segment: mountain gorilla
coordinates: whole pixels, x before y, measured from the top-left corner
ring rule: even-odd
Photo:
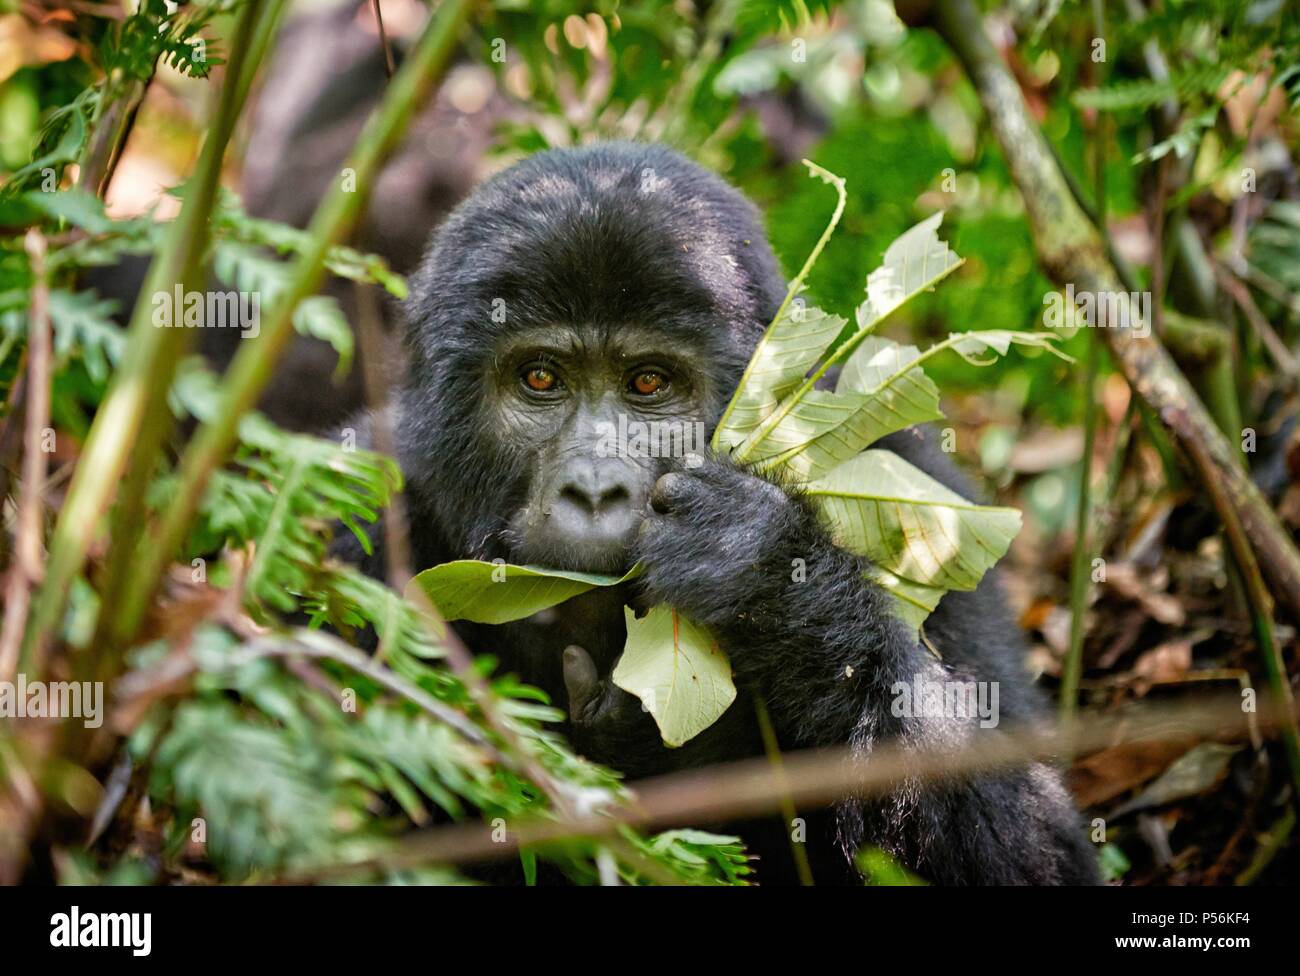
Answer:
[[[850,745],[866,760],[875,744],[895,739],[918,748],[959,745],[980,732],[976,719],[896,716],[894,683],[923,679],[997,682],[1001,719],[1013,724],[1039,715],[1039,702],[1022,669],[1024,646],[993,582],[946,596],[925,627],[938,656],[890,614],[890,597],[863,578],[866,560],[837,546],[799,495],[721,458],[636,458],[596,449],[602,433],[627,420],[715,426],[786,287],[753,207],[725,182],[662,146],[616,144],[538,154],[485,182],[440,228],[416,277],[409,307],[408,375],[393,405],[394,440],[406,478],[413,558],[418,569],[461,557],[610,573],[640,562],[645,572],[626,593],[599,589],[532,618],[502,626],[456,624],[470,648],[490,652],[568,711],[571,740],[582,753],[633,777],[764,753],[753,698],[765,701],[781,748]],[[836,811],[806,815],[807,852],[818,883],[852,880],[851,856],[862,843],[879,845],[923,877],[939,883],[1082,883],[1096,880],[1094,854],[1056,771],[1033,763],[1013,771],[940,785],[908,780],[882,800],[845,800]],[[609,677],[625,642],[624,601],[670,605],[716,633],[733,666],[740,696],[715,725],[677,750],[664,747],[652,718]],[[773,818],[738,828],[759,858],[757,877],[770,883],[793,876],[788,827]],[[921,431],[906,431],[882,443],[961,492],[970,490]],[[383,553],[368,558],[344,538],[340,551],[382,576]]]

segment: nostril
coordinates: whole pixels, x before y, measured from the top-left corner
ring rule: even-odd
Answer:
[[[560,490],[560,498],[567,501],[590,514],[596,511],[598,502],[590,493],[576,485],[570,484]]]
[[[628,489],[622,485],[615,485],[604,490],[600,496],[599,505],[602,509],[629,502],[630,496]]]
[[[615,485],[596,491],[572,483],[562,488],[559,497],[590,515],[596,515],[606,510],[630,502],[630,493],[624,485]]]

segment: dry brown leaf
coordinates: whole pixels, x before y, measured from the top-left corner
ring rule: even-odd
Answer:
[[[1131,742],[1110,748],[1076,761],[1067,775],[1067,782],[1080,806],[1089,807],[1108,801],[1136,787],[1158,775],[1172,762],[1191,748],[1195,741],[1189,737]]]

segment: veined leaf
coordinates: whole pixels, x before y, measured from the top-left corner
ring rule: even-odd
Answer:
[[[416,575],[409,585],[420,587],[446,620],[463,619],[485,624],[499,624],[524,618],[595,588],[617,585],[633,578],[639,572],[636,567],[622,576],[584,573],[474,560],[458,560],[430,568]]]
[[[973,365],[983,366],[992,364],[996,359],[981,358],[982,353],[994,352],[998,355],[1005,355],[1012,344],[1043,349],[1067,362],[1074,362],[1073,358],[1056,347],[1056,334],[1002,330],[981,330],[962,333],[951,333],[948,339],[927,351],[926,356],[942,348],[951,348]]]
[[[825,398],[811,413],[803,406],[828,368],[843,359],[865,342],[881,321],[918,292],[929,289],[964,262],[935,234],[943,216],[941,211],[905,232],[886,248],[882,265],[867,277],[867,299],[857,310],[858,331],[811,376],[791,385],[790,393],[760,418],[734,456],[737,460],[748,461],[788,453],[781,463],[788,463],[799,450],[792,442],[801,434],[810,435],[809,441],[836,430],[836,436],[805,459],[804,476],[815,476],[857,452],[882,434],[876,434],[865,441],[842,426],[854,414],[841,410],[844,420],[833,424]],[[857,419],[869,436],[876,427],[869,413]],[[767,442],[775,436],[780,447],[773,451]],[[889,413],[887,408],[874,416],[883,422]]]
[[[772,459],[763,467],[780,468],[802,481],[815,480],[886,435],[920,423],[943,418],[937,388],[918,365],[921,354],[913,346],[903,346],[871,335],[853,352],[839,378],[835,395],[812,390],[768,436],[767,442],[780,448],[770,453]],[[811,419],[806,419],[810,403],[816,404],[821,397],[830,397],[834,403],[819,406]]]
[[[793,302],[843,213],[847,198],[843,179],[804,159],[811,174],[837,189],[837,206],[821,237],[790,286],[783,301],[749,363],[714,433],[711,444],[715,451],[734,450],[772,411],[783,397],[798,386],[846,324],[846,320]]]
[[[736,698],[736,690],[732,681],[730,664],[709,632],[680,616],[677,611],[665,606],[656,606],[638,620],[630,609],[626,610],[627,643],[612,675],[615,684],[640,699],[659,727],[664,743],[670,747],[680,746],[714,723]]]
[[[785,465],[788,460],[824,434],[834,431],[850,421],[854,415],[871,407],[871,402],[865,397],[853,394],[842,394],[821,390],[811,390],[756,444],[746,439],[739,452],[747,460],[753,462],[773,458],[765,467],[772,468]]]
[[[941,211],[922,221],[900,236],[886,249],[881,266],[867,276],[867,298],[857,311],[857,322],[861,329],[870,329],[916,294],[931,288],[964,262],[935,233],[944,218]]]
[[[920,367],[927,359],[949,348],[974,365],[989,365],[994,359],[981,357],[980,353],[1006,354],[1013,344],[1043,348],[1069,362],[1070,358],[1056,348],[1053,334],[991,330],[956,334],[920,353],[914,346],[902,346],[877,336],[866,336],[849,357],[837,383],[835,398],[853,397],[852,401],[836,399],[834,405],[819,400],[811,409],[805,405],[816,394],[823,398],[830,395],[811,390],[766,437],[780,446],[778,451],[755,449],[754,458],[765,461],[764,469],[781,469],[804,482],[818,478],[888,434],[943,417],[937,388]],[[849,402],[857,404],[854,410],[847,409]]]
[[[828,346],[840,333],[848,322],[844,318],[827,314],[819,309],[793,304],[786,307],[766,333],[755,352],[727,412],[714,437],[714,449],[733,449],[745,441],[746,437],[776,410],[779,403],[803,383],[809,370],[819,361]]]
[[[895,598],[895,609],[899,617],[910,627],[918,630],[927,618],[934,610],[947,591],[940,587],[927,586],[898,576],[874,565],[866,575],[872,581],[890,593]]]
[[[837,542],[849,550],[866,555],[888,572],[933,588],[972,590],[986,571],[1004,554],[1020,526],[1021,516],[1017,509],[975,505],[889,451],[873,450],[862,453],[808,486],[808,495],[818,506]]]

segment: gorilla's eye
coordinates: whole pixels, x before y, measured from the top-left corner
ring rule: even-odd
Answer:
[[[655,371],[644,371],[637,374],[630,383],[630,390],[638,395],[650,396],[665,390],[668,385],[668,379],[662,374]]]
[[[550,392],[558,386],[558,379],[553,372],[543,367],[536,366],[530,368],[525,371],[522,378],[525,385],[531,390],[537,392]]]

